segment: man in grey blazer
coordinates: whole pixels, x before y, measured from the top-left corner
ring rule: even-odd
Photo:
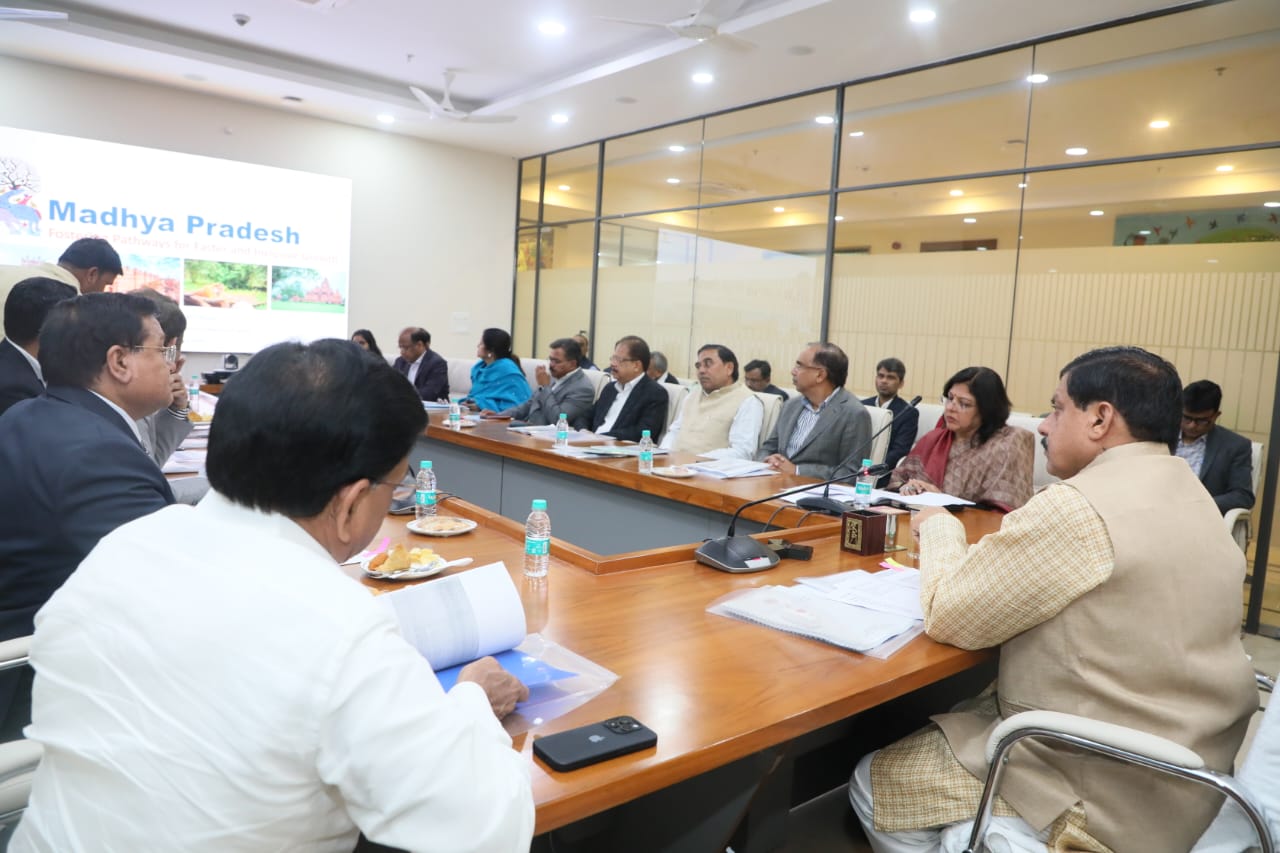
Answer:
[[[555,424],[561,412],[566,414],[571,427],[575,429],[590,429],[594,400],[594,387],[579,367],[582,356],[581,348],[573,338],[562,338],[551,342],[548,357],[548,367],[539,366],[536,371],[537,388],[531,398],[520,405],[498,412],[486,410],[480,414],[508,417],[534,425]]]
[[[871,426],[869,416],[860,401],[843,388],[848,372],[848,358],[841,348],[831,343],[812,343],[801,352],[791,372],[794,387],[799,392],[784,403],[773,431],[755,456],[781,472],[826,479],[840,473],[853,473],[861,458],[849,461],[854,453],[866,455],[870,449]]]
[[[1255,501],[1252,476],[1252,446],[1247,438],[1216,424],[1220,411],[1222,392],[1220,386],[1209,380],[1202,380],[1186,385],[1183,392],[1183,411],[1180,440],[1175,453],[1185,459],[1208,491],[1223,514],[1234,508],[1251,508]]]

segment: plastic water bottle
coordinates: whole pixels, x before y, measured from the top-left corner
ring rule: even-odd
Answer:
[[[415,519],[434,518],[437,513],[437,484],[431,461],[422,459],[416,479],[415,502]]]
[[[551,533],[551,523],[546,510],[546,500],[536,499],[532,501],[531,511],[526,522],[525,550],[523,573],[526,578],[545,578],[548,572],[549,556],[549,544]]]
[[[188,409],[191,411],[196,411],[200,393],[200,383],[198,374],[193,374],[187,387],[188,397]]]
[[[643,474],[651,474],[653,470],[654,444],[649,430],[643,430],[639,445],[639,472]]]
[[[853,503],[855,509],[864,510],[870,508],[871,492],[876,480],[869,470],[872,465],[872,460],[864,458],[855,482],[855,493]]]
[[[448,424],[451,429],[457,430],[461,428],[461,410],[460,405],[456,400],[450,401],[448,416]]]
[[[566,413],[560,413],[556,425],[554,448],[559,451],[567,450],[568,444],[569,426]]]

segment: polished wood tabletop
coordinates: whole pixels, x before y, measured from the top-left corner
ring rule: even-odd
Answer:
[[[808,477],[779,474],[769,476],[721,479],[703,473],[687,479],[673,479],[639,474],[637,458],[577,458],[552,452],[550,441],[537,439],[509,429],[510,421],[481,419],[478,426],[454,430],[447,425],[447,414],[430,413],[426,436],[430,439],[482,451],[683,503],[731,515],[743,504],[795,487],[818,481]],[[762,522],[772,519],[783,526],[804,523],[805,512],[781,501],[773,501],[743,511],[743,517]],[[673,452],[655,457],[655,466],[676,466],[698,461],[698,457],[690,453]],[[602,437],[596,444],[633,444]]]
[[[619,679],[600,695],[575,710],[514,739],[529,762],[537,811],[537,833],[551,830],[815,730],[986,661],[989,652],[966,652],[919,636],[887,660],[878,660],[817,642],[705,612],[710,603],[735,589],[793,582],[794,578],[877,566],[883,555],[861,557],[839,550],[834,522],[780,534],[815,546],[812,561],[785,560],[775,570],[747,575],[727,575],[691,561],[693,545],[631,555],[619,570],[596,573],[573,562],[595,556],[554,540],[549,577],[539,583],[524,580],[521,573],[523,527],[519,524],[454,499],[441,512],[476,519],[479,529],[458,537],[429,539],[407,532],[405,517],[388,517],[378,536],[420,547],[428,545],[448,560],[471,556],[476,566],[503,560],[523,598],[529,629],[614,672]],[[622,714],[634,716],[658,733],[658,747],[567,773],[554,772],[532,757],[531,739]],[[999,515],[971,509],[960,514],[972,541],[999,527]],[[375,592],[398,588],[400,583],[362,579]],[[359,567],[348,566],[351,576],[360,577]]]

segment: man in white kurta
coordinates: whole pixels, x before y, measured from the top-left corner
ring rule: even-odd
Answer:
[[[351,851],[361,830],[372,841],[410,851],[527,851],[535,819],[527,767],[490,709],[493,693],[468,680],[445,693],[425,660],[402,639],[388,613],[336,564],[345,552],[363,547],[385,513],[393,485],[377,476],[343,484],[317,515],[296,519],[238,504],[217,491],[228,477],[219,443],[235,425],[237,396],[228,385],[211,438],[208,470],[215,489],[197,507],[175,506],[123,526],[104,538],[38,616],[31,657],[36,672],[31,737],[46,751],[34,781],[31,803],[10,849],[14,851],[167,850],[180,851]],[[404,411],[422,408],[402,376],[344,342],[324,341],[310,345],[284,344],[262,351],[236,379],[241,398],[262,378],[314,377],[293,392],[279,382],[258,408],[284,404],[279,395],[305,397],[341,371],[331,361],[361,359],[365,383],[389,388]],[[411,446],[413,428],[378,438]],[[315,406],[336,405],[322,395]]]

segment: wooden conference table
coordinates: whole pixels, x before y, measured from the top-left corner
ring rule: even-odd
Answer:
[[[429,539],[408,532],[405,517],[388,516],[377,537],[432,548],[449,560],[471,556],[475,566],[503,560],[524,599],[528,628],[614,672],[619,679],[603,693],[569,713],[515,738],[515,745],[529,761],[537,813],[536,833],[545,833],[769,748],[774,748],[988,661],[991,653],[962,651],[920,636],[888,659],[881,661],[818,642],[704,612],[712,601],[735,589],[792,582],[796,577],[875,567],[883,556],[861,557],[839,550],[834,520],[784,532],[787,538],[814,545],[812,561],[784,560],[774,571],[730,576],[692,561],[692,544],[626,554],[601,556],[557,537],[553,540],[550,573],[544,582],[526,582],[521,575],[523,524],[452,498],[440,510],[478,521],[477,530],[452,538]],[[634,716],[659,734],[656,748],[567,773],[556,773],[531,757],[532,738],[623,714]],[[972,541],[999,527],[999,515],[971,510],[960,514]],[[399,588],[398,583],[361,579],[376,592]],[[686,487],[650,479],[658,489]],[[347,566],[350,575],[360,577],[359,567]]]
[[[454,430],[445,425],[444,414],[431,413],[428,427],[410,457],[415,469],[420,459],[431,459],[441,491],[453,493],[478,506],[519,522],[525,520],[533,498],[546,499],[556,535],[599,554],[616,554],[687,543],[724,535],[733,512],[744,503],[814,480],[808,478],[780,475],[723,480],[702,474],[689,479],[670,479],[639,474],[636,458],[577,458],[553,453],[550,442],[508,430],[509,421],[482,420],[477,427]],[[779,501],[746,509],[738,526],[738,533],[757,532],[772,518],[781,526],[799,524],[805,513]],[[655,466],[677,465],[695,461],[695,455],[674,453],[655,458]],[[602,439],[595,444],[613,444],[612,439]]]

